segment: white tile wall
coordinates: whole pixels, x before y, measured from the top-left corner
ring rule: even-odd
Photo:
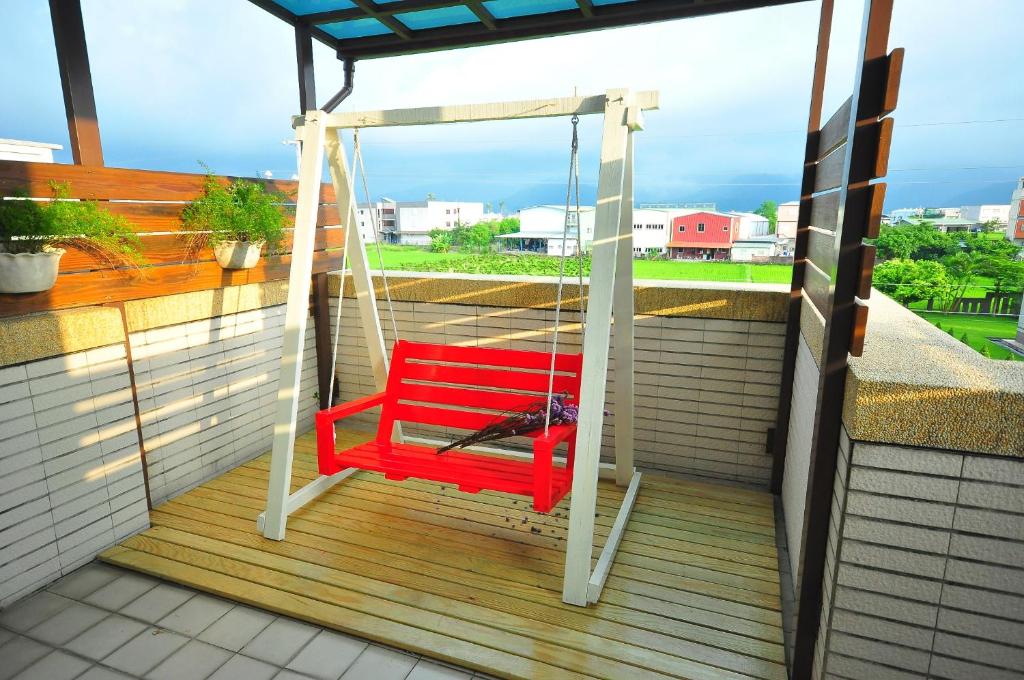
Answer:
[[[89,561],[98,552],[148,525],[142,468],[124,346],[114,345],[0,369],[0,607]]]
[[[776,417],[785,324],[696,318],[649,316],[635,321],[635,461],[644,468],[766,487],[770,475],[771,459],[765,452],[766,433]],[[554,316],[552,311],[430,303],[394,302],[400,337],[414,341],[550,351]],[[343,401],[375,392],[355,301],[346,298],[342,308],[342,335],[336,367]],[[563,351],[580,351],[579,316],[570,310],[562,315],[559,348]],[[371,430],[376,427],[376,410],[347,420],[346,426]],[[407,434],[445,438],[449,434],[438,428],[406,426]],[[614,433],[613,418],[607,418],[604,430],[605,453],[610,456]],[[381,323],[389,348],[393,342],[389,314],[381,304]],[[610,361],[607,409],[614,413],[614,360]],[[332,320],[336,312],[337,299],[332,299]]]
[[[277,390],[285,307],[276,306],[130,334],[153,504],[157,504],[262,453],[270,448]],[[317,388],[314,325],[309,319],[304,350],[298,427],[300,432],[310,429],[317,405],[314,396]]]
[[[835,489],[824,591],[823,626],[816,651],[816,677],[873,678],[1024,678],[1024,528],[1024,460],[859,442],[842,447]]]

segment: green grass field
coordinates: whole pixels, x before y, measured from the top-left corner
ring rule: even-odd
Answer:
[[[381,245],[384,269],[395,270],[490,274],[558,275],[558,258],[539,256],[505,255],[479,255],[460,253],[433,253],[422,248],[407,246]],[[792,269],[791,265],[754,264],[723,262],[634,260],[634,279],[644,279],[786,284],[791,280]],[[381,267],[375,248],[370,245],[368,252],[371,268]],[[575,261],[567,259],[567,273],[575,274]]]
[[[982,315],[949,314],[937,312],[917,312],[921,317],[949,332],[959,341],[966,332],[968,344],[977,351],[982,352],[986,346],[993,359],[1006,359],[1011,355],[1009,351],[991,342],[988,338],[994,337],[1001,338],[1012,338],[1016,335],[1017,319],[1010,317],[997,317]]]

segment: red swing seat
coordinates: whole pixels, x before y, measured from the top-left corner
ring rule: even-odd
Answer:
[[[315,416],[319,473],[329,476],[349,467],[380,472],[393,481],[414,478],[456,485],[459,490],[473,494],[483,489],[532,497],[534,511],[549,512],[571,489],[576,425],[552,425],[545,437],[543,429],[524,435],[533,438],[533,461],[474,453],[458,449],[439,454],[430,446],[391,442],[395,422],[419,423],[475,431],[493,423],[501,413],[519,410],[547,397],[551,354],[545,352],[441,345],[403,341],[395,343],[385,391],[319,411]],[[335,449],[334,424],[337,420],[377,406],[382,407],[377,434],[374,440],[339,452]],[[555,354],[554,394],[568,393],[567,401],[578,403],[583,354]],[[556,445],[568,442],[566,465],[555,465],[553,455]]]

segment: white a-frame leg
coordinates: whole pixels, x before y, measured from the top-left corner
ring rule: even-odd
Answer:
[[[598,601],[638,492],[640,476],[633,467],[633,389],[632,385],[633,329],[632,248],[632,131],[641,129],[642,115],[627,90],[610,90],[607,94],[602,142],[586,329],[583,351],[583,376],[572,488],[563,590],[563,602],[581,606]],[[616,383],[615,444],[616,482],[628,488],[608,539],[592,574],[593,539],[609,352],[608,338],[612,335],[611,322],[615,314]]]

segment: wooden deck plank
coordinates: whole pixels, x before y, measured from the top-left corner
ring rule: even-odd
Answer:
[[[149,530],[104,553],[103,559],[234,599],[502,677],[590,677],[785,678],[772,500],[768,493],[646,475],[601,602],[583,610],[560,601],[567,502],[546,516],[531,512],[528,499],[492,492],[470,495],[425,481],[393,482],[373,473],[360,472],[291,516],[285,542],[265,540],[253,527],[266,495],[268,459],[264,455],[154,509]],[[607,538],[622,490],[609,483],[600,485],[594,542],[600,547]],[[297,439],[294,487],[304,484],[317,476],[312,436]],[[354,443],[370,434],[339,431],[339,443]]]

